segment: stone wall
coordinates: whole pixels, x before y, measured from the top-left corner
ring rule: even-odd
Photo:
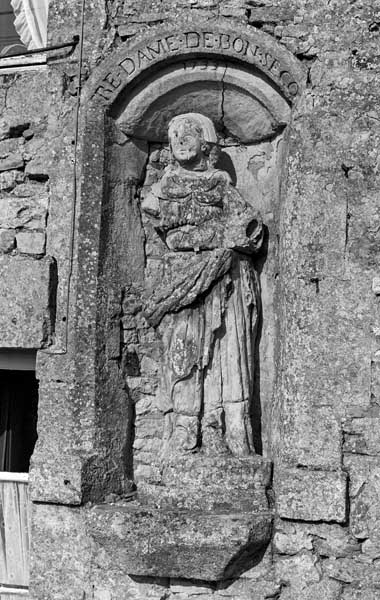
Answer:
[[[95,397],[96,377],[90,349],[97,344],[92,317],[97,305],[96,290],[84,299],[78,292],[78,280],[99,269],[89,251],[85,264],[76,264],[77,253],[84,248],[98,223],[80,223],[81,207],[77,206],[77,228],[71,252],[71,222],[76,188],[91,184],[94,198],[103,173],[95,173],[87,183],[79,178],[86,159],[81,153],[81,125],[76,147],[76,126],[78,90],[78,49],[69,57],[49,59],[47,68],[0,76],[0,272],[4,274],[0,306],[1,347],[41,348],[38,358],[40,385],[39,437],[31,472],[34,523],[31,584],[31,596],[36,600],[133,600],[148,598],[178,600],[308,600],[318,596],[324,600],[376,600],[380,593],[379,292],[378,280],[380,215],[378,199],[380,118],[377,99],[380,93],[379,53],[380,3],[372,0],[345,2],[341,0],[219,0],[87,0],[84,22],[85,37],[81,85],[114,50],[149,32],[153,26],[221,20],[233,27],[258,28],[294,54],[307,72],[307,86],[293,111],[287,131],[288,149],[282,184],[280,209],[272,242],[278,268],[273,277],[276,320],[275,393],[265,417],[268,434],[265,453],[274,463],[272,495],[276,506],[272,542],[254,566],[235,579],[212,584],[196,580],[129,576],[95,540],[97,501],[117,505],[122,487],[118,466],[112,471],[112,458],[123,454],[115,433],[129,417],[128,399],[116,385],[105,401]],[[49,44],[67,41],[80,30],[80,3],[76,0],[50,0]],[[114,523],[116,542],[124,548],[120,523]],[[99,422],[105,423],[104,439],[99,439]]]

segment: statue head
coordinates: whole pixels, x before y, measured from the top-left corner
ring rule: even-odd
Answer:
[[[214,156],[217,151],[217,135],[212,121],[207,117],[198,113],[186,113],[175,117],[170,121],[168,131],[171,152],[174,159],[182,166],[190,168],[206,169],[216,161]]]

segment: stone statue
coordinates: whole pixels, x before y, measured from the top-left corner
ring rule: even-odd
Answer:
[[[160,406],[165,415],[163,455],[169,457],[180,453],[201,451],[207,454],[231,453],[236,456],[246,456],[254,452],[250,414],[254,380],[254,350],[260,303],[257,277],[252,262],[252,255],[259,250],[262,242],[262,225],[260,219],[232,185],[228,173],[215,167],[219,151],[213,122],[202,114],[188,113],[173,118],[169,125],[171,163],[166,167],[160,180],[153,185],[141,203],[145,217],[147,236],[147,252],[145,317],[158,335],[161,348],[159,398]]]

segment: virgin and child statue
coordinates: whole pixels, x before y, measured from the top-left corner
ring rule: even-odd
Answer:
[[[186,113],[171,119],[168,132],[171,158],[159,181],[152,185],[141,204],[147,233],[147,246],[155,246],[155,236],[161,250],[147,257],[145,318],[155,330],[160,346],[160,366],[159,403],[165,417],[163,444],[163,457],[200,451],[208,454],[230,453],[235,456],[245,456],[254,453],[251,418],[254,383],[256,334],[258,326],[260,300],[258,282],[252,259],[262,244],[262,223],[257,214],[233,186],[227,172],[216,168],[219,151],[217,136],[212,121],[201,113]]]

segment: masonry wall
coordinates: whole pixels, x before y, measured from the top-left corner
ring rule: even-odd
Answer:
[[[288,154],[282,180],[278,239],[273,239],[278,258],[275,300],[277,316],[276,380],[270,421],[271,447],[266,454],[274,463],[273,495],[276,513],[273,540],[259,563],[236,580],[212,584],[199,581],[138,578],[120,572],[93,543],[87,531],[85,513],[93,500],[118,491],[118,480],[101,476],[91,461],[96,433],[93,423],[95,374],[85,366],[91,338],[77,340],[73,330],[86,331],[87,317],[96,301],[75,296],[78,268],[75,261],[78,245],[87,241],[72,237],[73,202],[82,169],[80,129],[77,137],[79,49],[67,57],[49,59],[47,67],[0,75],[0,271],[2,276],[0,327],[2,348],[38,348],[38,375],[40,379],[39,436],[31,471],[34,506],[31,595],[35,600],[224,599],[331,600],[375,600],[380,595],[380,417],[379,234],[380,230],[379,187],[380,4],[376,1],[308,0],[165,1],[87,0],[84,18],[84,42],[81,86],[110,52],[156,24],[220,19],[265,31],[294,54],[308,71],[307,87],[295,109],[288,131]],[[78,0],[50,0],[49,44],[62,43],[81,31],[81,8]],[[83,493],[77,464],[84,463],[90,492]],[[97,269],[90,255],[84,269]],[[93,483],[103,477],[99,490]]]

